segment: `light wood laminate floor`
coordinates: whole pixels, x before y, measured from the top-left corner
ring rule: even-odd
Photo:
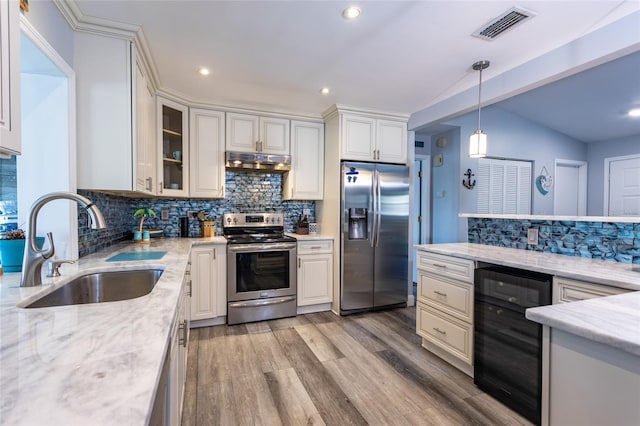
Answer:
[[[409,308],[340,317],[329,312],[301,315],[291,318],[232,326],[225,325],[191,330],[182,425],[353,425],[526,425],[530,423],[476,388],[470,378],[422,348],[420,337],[415,334],[415,308]]]

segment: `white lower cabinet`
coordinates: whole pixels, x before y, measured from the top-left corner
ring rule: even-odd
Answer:
[[[553,282],[553,303],[565,303],[613,295],[625,293],[630,290],[615,287],[607,286],[579,281],[574,280],[561,277],[554,277]]]
[[[417,301],[416,312],[416,333],[422,337],[422,346],[445,360],[470,376],[473,376],[473,297],[474,261],[419,251],[417,255],[418,275]]]
[[[192,327],[205,326],[224,322],[227,307],[226,292],[226,245],[221,244],[213,245],[200,245],[192,247],[191,254],[191,278],[192,282],[191,315]]]
[[[298,313],[305,313],[329,310],[331,302],[333,301],[333,240],[313,240],[311,241],[298,241],[298,258],[297,287]]]
[[[181,416],[183,404],[187,364],[187,357],[189,334],[189,319],[191,288],[191,284],[189,278],[189,270],[186,271],[183,283],[177,317],[172,329],[170,345],[171,347],[168,361],[170,364],[169,369],[168,392],[166,408],[165,425],[179,425],[181,422]]]

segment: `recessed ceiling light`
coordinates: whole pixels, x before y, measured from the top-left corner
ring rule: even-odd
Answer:
[[[342,14],[344,18],[349,19],[354,19],[356,18],[360,15],[361,11],[358,7],[353,7],[353,6],[345,9]]]
[[[197,71],[202,75],[204,76],[208,76],[210,74],[210,70],[208,68],[202,67]]]
[[[640,117],[640,108],[636,108],[629,110],[628,115],[632,117]]]
[[[329,94],[330,90],[329,88],[325,87],[321,89],[320,92],[325,95],[328,94]]]

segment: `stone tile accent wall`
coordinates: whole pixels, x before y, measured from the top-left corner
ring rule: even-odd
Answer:
[[[0,201],[7,203],[12,209],[17,210],[17,189],[16,156],[12,156],[6,159],[0,157]]]
[[[296,222],[305,208],[310,210],[310,221],[315,221],[315,201],[283,201],[281,195],[282,175],[251,172],[240,172],[226,171],[226,199],[141,198],[130,198],[97,192],[77,191],[89,198],[102,210],[108,225],[106,230],[96,231],[86,228],[86,214],[83,210],[79,215],[79,253],[81,257],[118,242],[132,238],[131,232],[138,226],[138,221],[132,214],[139,208],[152,208],[158,217],[145,220],[145,229],[162,229],[165,237],[180,237],[179,218],[187,216],[188,211],[207,211],[215,222],[216,235],[222,235],[222,214],[241,212],[283,212],[285,217],[285,231],[293,233]],[[198,238],[201,234],[200,223],[196,220],[190,220],[189,236]],[[161,220],[162,209],[169,209],[169,219]]]
[[[640,264],[640,223],[618,223],[574,221],[528,220],[477,218],[468,218],[468,242],[488,245],[546,252],[572,256],[578,256],[617,262]],[[538,245],[527,245],[527,233],[529,228],[537,228],[539,233]]]

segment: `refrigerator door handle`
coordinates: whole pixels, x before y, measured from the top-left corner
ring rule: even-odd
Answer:
[[[377,190],[376,199],[377,203],[376,210],[377,220],[376,243],[376,247],[378,247],[380,238],[381,220],[381,191],[380,174],[378,171],[376,177]]]
[[[374,168],[372,176],[371,194],[372,212],[371,216],[372,218],[372,223],[370,235],[370,243],[372,248],[374,248],[376,243],[375,238],[375,234],[377,221],[375,209],[376,209],[376,196],[377,170]]]

